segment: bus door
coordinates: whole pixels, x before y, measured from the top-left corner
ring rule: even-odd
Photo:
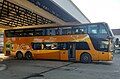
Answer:
[[[68,55],[69,61],[73,61],[77,59],[75,59],[76,57],[75,58],[76,53],[76,49],[75,45],[76,47],[75,43],[70,43],[68,51]]]

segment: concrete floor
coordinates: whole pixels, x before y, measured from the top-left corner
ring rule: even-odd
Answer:
[[[34,60],[6,60],[1,62],[1,64],[4,64],[8,67],[4,70],[0,71],[0,79],[120,79],[120,54],[115,54],[114,57],[113,62],[97,62],[89,64],[75,63],[70,62],[56,61]]]

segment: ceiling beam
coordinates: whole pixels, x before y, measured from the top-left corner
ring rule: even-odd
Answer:
[[[61,25],[62,25],[66,24],[67,23],[62,20],[58,18],[52,14],[51,14],[48,12],[44,10],[43,9],[36,6],[30,2],[26,0],[6,0],[9,1],[18,5],[31,11],[37,13],[37,14],[42,16],[57,23]]]

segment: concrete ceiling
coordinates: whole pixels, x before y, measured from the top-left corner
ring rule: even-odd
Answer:
[[[40,27],[56,26],[63,25],[76,25],[84,23],[90,23],[90,22],[86,16],[69,0],[0,0],[0,28],[21,28]]]

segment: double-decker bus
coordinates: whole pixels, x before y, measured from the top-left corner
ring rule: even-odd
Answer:
[[[113,35],[108,26],[106,23],[90,23],[92,24],[88,24],[69,26],[50,27],[36,28],[31,28],[17,29],[13,29],[5,30],[4,43],[4,51],[5,55],[10,56],[16,57],[18,59],[24,59],[22,58],[29,59],[47,59],[62,60],[75,61],[79,61],[84,63],[88,63],[94,61],[111,61],[113,57],[112,52],[112,40]]]

